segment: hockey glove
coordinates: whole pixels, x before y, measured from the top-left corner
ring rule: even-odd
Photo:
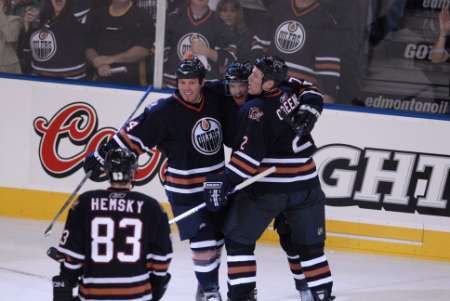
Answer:
[[[294,129],[298,137],[310,134],[316,122],[320,116],[320,111],[313,106],[305,104],[302,104],[296,114],[292,117],[291,121],[294,126]]]
[[[101,182],[107,180],[107,176],[103,168],[104,164],[104,160],[106,156],[107,150],[106,144],[101,144],[97,150],[91,153],[85,158],[84,162],[83,167],[86,173],[92,171],[90,179],[96,182]]]
[[[73,301],[74,297],[72,291],[73,291],[73,287],[69,285],[69,284],[62,276],[58,275],[52,278],[53,290],[53,301]]]
[[[171,276],[168,272],[167,275],[163,277],[155,276],[152,273],[150,280],[152,288],[152,301],[157,301],[161,299],[165,293],[167,289]]]
[[[214,212],[218,211],[227,205],[227,197],[228,193],[232,190],[232,187],[228,180],[224,174],[214,174],[212,175],[208,175],[203,187],[204,187],[204,197],[208,210]]]

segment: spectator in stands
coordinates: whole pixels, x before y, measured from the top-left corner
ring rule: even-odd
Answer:
[[[146,17],[145,12],[139,8],[130,0],[112,0],[110,6],[98,8],[88,15],[87,23],[90,34],[86,56],[90,64],[95,68],[96,80],[113,83],[119,83],[137,85],[141,84],[144,85],[148,76],[145,73],[146,68],[144,60],[149,54],[154,42],[154,27],[150,18]]]
[[[16,45],[18,41],[21,25],[22,27],[21,17],[10,15],[11,8],[11,4],[10,0],[0,0],[0,72],[21,73],[20,66],[16,51]]]
[[[71,6],[71,0],[43,0],[42,6],[39,16],[39,23],[34,25],[32,12],[28,10],[24,18],[25,22],[24,28],[25,32],[21,37],[23,40],[19,43],[25,48],[19,49],[25,62],[28,60],[26,56],[31,54],[31,72],[33,75],[72,79],[83,79],[87,77],[86,68],[86,61],[84,55],[86,46],[85,37],[86,36],[85,27],[73,16]],[[25,65],[25,69],[30,68]]]
[[[325,93],[324,101],[330,103],[336,101],[339,85],[341,67],[340,50],[339,46],[341,42],[336,35],[337,24],[334,18],[326,11],[318,0],[284,0],[280,1],[265,2],[271,18],[254,37],[252,48],[252,56],[256,58],[268,53],[278,56],[287,62],[289,76],[306,80],[316,85]]]
[[[245,22],[243,14],[243,10],[239,0],[220,0],[217,6],[217,10],[219,16],[222,20],[231,30],[233,34],[233,40],[236,45],[237,49],[237,56],[239,61],[243,61],[250,60],[250,54],[252,35]]]
[[[433,63],[441,63],[446,62],[449,58],[450,44],[450,40],[448,37],[450,34],[450,24],[449,9],[449,5],[444,5],[441,10],[439,14],[439,26],[440,30],[438,38],[433,45],[431,52],[431,59]]]
[[[201,60],[207,71],[206,79],[216,79],[220,78],[228,64],[235,60],[236,45],[232,42],[233,36],[231,31],[217,15],[209,7],[209,0],[188,0],[188,6],[180,9],[169,15],[167,20],[166,41],[166,47],[169,55],[164,67],[164,81],[166,86],[172,87],[176,87],[176,78],[175,73],[178,62],[184,58],[189,51]]]

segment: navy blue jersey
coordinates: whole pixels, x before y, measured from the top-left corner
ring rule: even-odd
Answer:
[[[29,38],[29,46],[32,56],[32,61],[31,66],[34,74],[41,76],[55,77],[71,79],[82,79],[86,77],[86,61],[85,57],[86,43],[86,29],[71,13],[66,15],[49,21],[40,28],[31,31]]]
[[[193,18],[191,10],[186,7],[168,17],[167,23],[166,40],[166,46],[169,50],[169,55],[164,67],[164,79],[168,86],[176,87],[176,77],[175,73],[178,63],[185,58],[187,52],[191,51],[191,42],[193,37],[196,36],[209,48],[218,51],[218,61],[214,62],[203,56],[198,56],[207,70],[206,79],[216,79],[220,78],[226,67],[230,63],[235,60],[236,46],[233,41],[233,35],[231,31],[214,12],[208,11],[204,16],[197,20]]]
[[[274,8],[278,13],[271,14],[271,25],[263,27],[271,29],[255,35],[252,48],[253,56],[259,57],[264,53],[269,53],[278,56],[286,61],[289,70],[288,75],[300,79],[304,79],[316,85],[326,94],[336,96],[340,74],[339,40],[337,38],[336,23],[326,11],[322,9],[318,2],[313,3],[312,5],[302,10],[297,9],[295,5],[295,0],[284,0],[280,1],[273,1]]]
[[[138,154],[156,147],[167,156],[168,166],[164,188],[170,196],[168,201],[174,201],[178,204],[184,204],[193,205],[202,202],[203,183],[207,174],[218,172],[224,168],[224,160],[222,122],[224,115],[220,99],[214,94],[204,89],[200,104],[196,105],[185,102],[177,92],[167,99],[161,99],[147,107],[142,114],[128,123],[113,139],[126,146]]]
[[[89,191],[81,194],[69,213],[60,243],[57,249],[65,255],[61,270],[61,274],[67,278],[75,280],[80,276],[79,294],[82,300],[131,300],[151,300],[152,291],[151,282],[158,277],[166,277],[172,254],[172,246],[170,238],[170,230],[167,217],[157,201],[141,193],[115,189]]]
[[[245,103],[239,111],[237,118],[237,143],[233,150],[230,162],[226,169],[226,173],[234,185],[272,166],[276,166],[276,172],[256,182],[252,187],[255,191],[272,192],[280,192],[297,191],[318,183],[316,167],[312,156],[317,148],[311,135],[305,135],[300,138],[296,137],[295,133],[285,120],[279,117],[280,99],[284,93],[290,91],[283,88],[267,92]],[[323,95],[313,89],[306,89],[299,94],[300,104],[309,104],[322,109]]]

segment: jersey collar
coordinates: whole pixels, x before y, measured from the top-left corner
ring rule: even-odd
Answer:
[[[203,92],[201,95],[201,99],[199,103],[194,105],[185,101],[181,96],[178,91],[175,91],[175,92],[172,96],[181,104],[189,109],[193,111],[199,112],[203,111],[204,106],[205,102],[205,98]]]
[[[308,7],[300,9],[296,7],[295,2],[295,0],[291,0],[291,6],[293,14],[298,17],[305,15],[316,9],[316,8],[320,6],[320,4],[319,2],[315,2],[308,6]]]
[[[201,24],[207,20],[208,19],[209,19],[212,14],[212,12],[208,7],[208,10],[206,14],[199,19],[195,20],[192,14],[192,12],[189,6],[187,8],[187,13],[189,20],[193,26],[197,26]]]

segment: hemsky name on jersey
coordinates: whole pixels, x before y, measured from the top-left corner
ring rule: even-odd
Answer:
[[[144,204],[144,201],[137,201],[129,199],[117,198],[112,198],[111,196],[108,198],[103,198],[92,197],[91,200],[91,207],[90,205],[92,211],[114,211],[130,213],[134,213],[141,214],[142,208]]]

